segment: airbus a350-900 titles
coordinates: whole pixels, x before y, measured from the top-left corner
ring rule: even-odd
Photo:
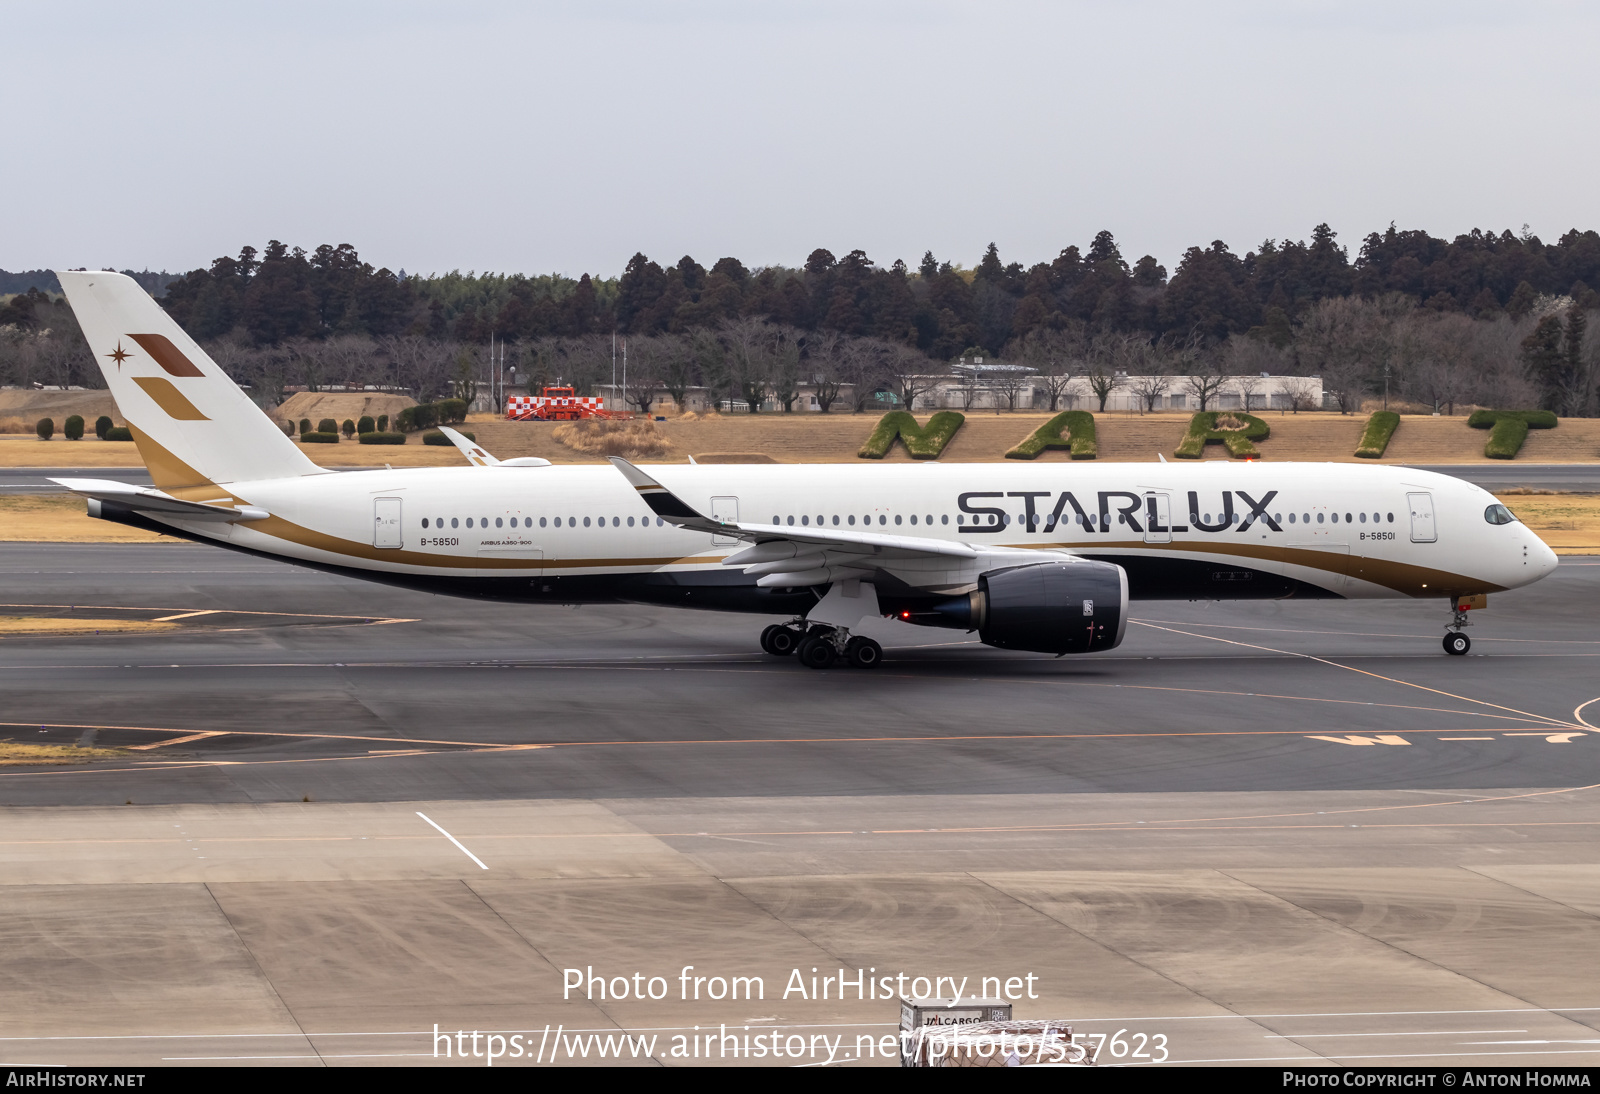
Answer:
[[[1286,463],[758,465],[553,466],[539,459],[497,460],[452,430],[468,466],[333,472],[315,465],[133,280],[116,272],[60,272],[60,281],[154,482],[153,488],[95,479],[55,480],[87,498],[91,515],[370,580],[460,596],[537,603],[633,602],[790,617],[762,632],[762,648],[821,669],[840,661],[871,668],[884,656],[876,641],[853,632],[872,616],[974,632],[989,646],[1062,655],[1112,649],[1123,639],[1130,599],[1421,598],[1449,605],[1445,650],[1465,654],[1467,613],[1489,594],[1535,582],[1557,566],[1555,553],[1488,493],[1459,479],[1403,467]]]

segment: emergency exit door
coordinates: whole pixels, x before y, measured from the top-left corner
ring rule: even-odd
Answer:
[[[374,498],[374,532],[373,545],[377,548],[401,548],[403,544],[401,518],[402,498]]]
[[[737,523],[739,519],[738,506],[738,498],[732,496],[712,497],[711,514],[716,521],[731,523]],[[734,545],[740,541],[735,537],[720,535],[714,535],[712,539],[713,545],[722,546]]]

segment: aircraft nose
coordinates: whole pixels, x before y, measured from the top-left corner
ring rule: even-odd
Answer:
[[[1559,559],[1553,550],[1538,537],[1529,533],[1534,542],[1528,546],[1528,565],[1534,580],[1541,579],[1554,571],[1559,566]]]

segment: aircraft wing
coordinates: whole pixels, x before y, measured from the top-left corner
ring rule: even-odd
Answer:
[[[979,572],[1001,566],[1044,560],[1048,556],[1071,557],[1069,552],[972,545],[933,538],[883,534],[874,532],[723,521],[701,514],[645,472],[621,457],[610,459],[654,512],[667,522],[686,529],[734,538],[752,545],[725,558],[722,564],[741,567],[764,587],[793,587],[864,578],[881,569],[912,585],[949,587],[970,584]]]
[[[85,478],[51,478],[54,482],[92,501],[107,502],[127,509],[190,520],[229,522],[261,520],[271,515],[265,510],[254,506],[234,506],[230,497],[222,497],[213,502],[190,501],[174,497],[158,489],[108,480]]]

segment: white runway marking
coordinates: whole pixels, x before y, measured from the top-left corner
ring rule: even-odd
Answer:
[[[447,838],[482,869],[487,870],[487,866],[476,856],[447,831],[420,811],[417,811],[417,815]]]

